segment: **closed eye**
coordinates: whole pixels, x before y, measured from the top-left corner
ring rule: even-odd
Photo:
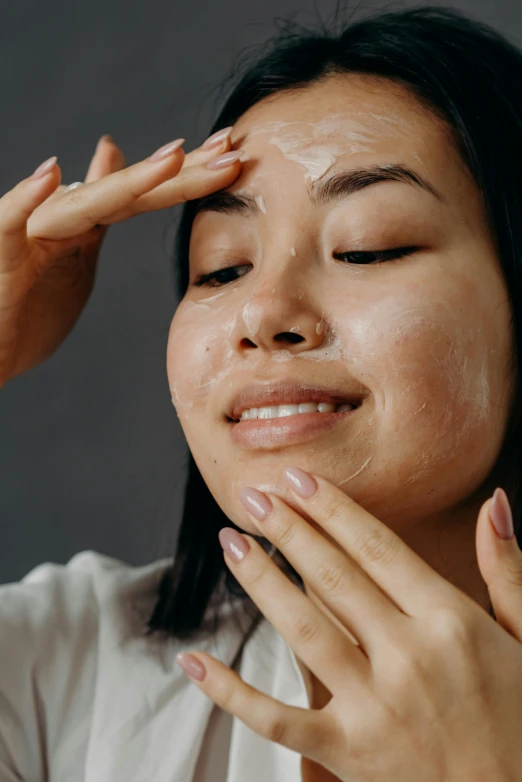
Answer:
[[[342,260],[346,263],[350,263],[366,265],[371,265],[401,258],[406,256],[418,250],[418,247],[405,247],[380,251],[358,251],[332,254],[336,260]],[[227,267],[208,273],[201,275],[195,279],[193,285],[196,287],[206,286],[207,287],[218,287],[234,281],[240,277],[245,273],[230,277],[230,275],[234,275],[236,269],[249,269],[251,264]]]
[[[248,269],[252,265],[247,265],[225,267],[225,268],[201,275],[194,280],[194,286],[199,287],[203,286],[210,287],[219,287],[233,281],[242,275],[238,275],[230,279],[226,279],[227,275],[233,273],[235,269]],[[216,280],[216,285],[210,282]]]
[[[404,247],[394,249],[379,251],[367,251],[339,253],[334,253],[334,258],[341,260],[346,258],[348,262],[352,262],[358,264],[372,264],[384,262],[390,260],[394,260],[403,257],[412,253],[419,249],[418,247]]]

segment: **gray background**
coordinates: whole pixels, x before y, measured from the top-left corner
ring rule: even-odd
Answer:
[[[187,446],[169,395],[165,364],[168,331],[177,303],[168,267],[180,206],[134,218],[110,227],[103,243],[94,291],[78,323],[61,347],[47,362],[5,385],[0,392],[0,478],[1,513],[0,582],[16,581],[37,564],[47,561],[63,563],[80,550],[91,549],[139,565],[172,554],[179,522],[186,469]],[[51,155],[57,155],[65,183],[83,180],[99,136],[109,132],[125,153],[127,166],[151,154],[159,146],[182,135],[187,153],[204,141],[221,102],[216,103],[216,92],[239,51],[263,42],[278,30],[274,18],[290,16],[307,26],[328,19],[336,4],[328,0],[239,0],[184,2],[177,0],[48,0],[44,2],[0,1],[0,78],[3,110],[0,134],[2,157],[0,192],[5,193]],[[459,8],[490,24],[522,47],[522,6],[519,0],[473,0],[431,4]],[[422,3],[354,2],[347,9],[359,7],[357,19],[375,10],[408,8]]]

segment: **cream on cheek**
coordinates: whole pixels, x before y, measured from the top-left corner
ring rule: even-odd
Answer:
[[[430,286],[431,295],[409,295],[406,289],[387,296],[382,292],[373,302],[365,298],[363,308],[337,318],[338,328],[344,333],[350,354],[348,360],[351,372],[370,387],[375,400],[375,412],[367,433],[371,438],[372,473],[378,493],[394,498],[394,510],[421,502],[428,491],[434,509],[438,501],[457,500],[474,491],[490,472],[503,437],[503,391],[500,370],[499,351],[494,348],[494,335],[482,330],[480,324],[488,309],[482,297],[472,298],[465,308],[456,307],[455,302],[459,297],[459,280],[453,279],[446,290]]]
[[[214,387],[220,388],[233,369],[232,360],[235,353],[231,345],[231,333],[234,328],[238,313],[234,306],[235,297],[233,292],[225,290],[207,297],[204,301],[198,302],[183,300],[179,305],[171,325],[167,358],[167,366],[172,400],[182,424],[185,421],[190,422],[212,398]],[[226,304],[218,305],[217,300],[226,295]]]

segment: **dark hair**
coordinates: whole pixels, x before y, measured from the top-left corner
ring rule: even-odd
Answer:
[[[494,469],[506,491],[513,508],[517,538],[520,533],[521,510],[519,476],[522,458],[518,375],[522,324],[522,52],[493,29],[450,8],[423,7],[377,14],[344,27],[341,32],[311,31],[288,21],[254,63],[234,63],[229,79],[246,68],[209,132],[234,124],[245,111],[265,97],[284,90],[302,89],[332,74],[353,73],[384,77],[406,87],[423,106],[447,123],[452,139],[483,196],[489,225],[510,296],[514,348],[508,370],[516,373],[516,386],[506,438]],[[249,633],[256,627],[263,614],[226,567],[217,534],[223,525],[242,530],[226,517],[214,499],[190,454],[183,515],[173,563],[162,577],[157,603],[149,620],[147,635],[158,630],[182,640],[192,640],[217,630],[219,605],[236,597],[253,621]],[[191,228],[198,200],[184,204],[176,239],[177,290],[183,298],[188,284],[188,252]],[[303,579],[277,550],[283,570],[301,588]],[[270,548],[267,540],[255,535],[266,551]]]

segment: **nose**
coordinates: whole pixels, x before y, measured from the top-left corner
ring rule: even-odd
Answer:
[[[245,352],[259,348],[269,353],[284,349],[296,355],[305,351],[316,349],[324,342],[327,330],[323,318],[323,312],[310,289],[312,282],[303,280],[302,274],[298,280],[295,275],[283,270],[279,274],[272,273],[257,281],[255,288],[242,304],[232,336],[238,351]]]

